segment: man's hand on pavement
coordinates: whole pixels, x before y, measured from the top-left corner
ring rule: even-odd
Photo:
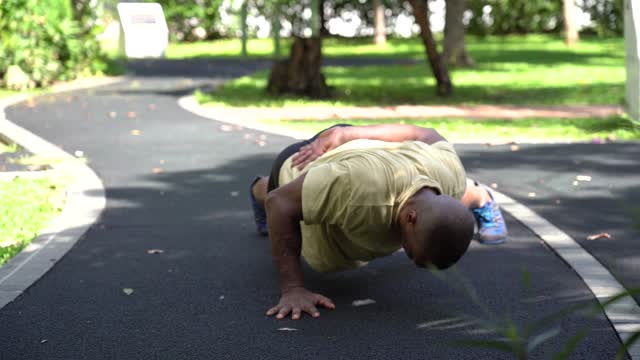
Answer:
[[[290,312],[292,315],[292,320],[298,320],[304,311],[313,317],[319,317],[320,313],[315,306],[321,305],[329,309],[335,309],[335,306],[331,299],[319,294],[314,293],[302,287],[296,287],[285,292],[284,290],[278,305],[268,310],[266,314],[269,316],[276,315],[276,319],[284,319]]]
[[[334,127],[323,132],[311,143],[301,147],[299,151],[293,156],[291,166],[296,167],[300,170],[303,170],[307,165],[321,156],[325,153],[343,144],[343,127]]]

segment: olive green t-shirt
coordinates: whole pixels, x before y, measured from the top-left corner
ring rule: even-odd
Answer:
[[[291,157],[285,161],[280,171],[280,184],[286,184],[306,171],[302,192],[303,219],[301,223],[302,239],[302,255],[314,270],[322,272],[337,271],[357,267],[373,259],[391,254],[401,248],[401,241],[396,226],[399,210],[410,197],[423,187],[430,187],[443,194],[460,199],[464,193],[466,185],[465,171],[452,145],[444,141],[430,145],[417,141],[394,143],[371,140],[354,140],[327,153],[306,167],[303,172],[291,168]]]

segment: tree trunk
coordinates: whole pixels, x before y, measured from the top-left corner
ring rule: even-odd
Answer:
[[[579,38],[578,29],[577,25],[575,21],[575,7],[574,0],[563,0],[563,15],[564,19],[565,39],[567,46],[571,46],[577,43]]]
[[[276,62],[272,68],[267,87],[267,92],[274,95],[289,94],[304,96],[308,96],[312,98],[329,98],[331,95],[331,89],[326,83],[325,78],[321,71],[322,56],[321,51],[321,37],[305,38],[296,37],[291,48],[289,58]]]
[[[386,43],[386,34],[385,13],[385,9],[384,5],[381,0],[373,0],[373,4],[375,16],[375,20],[374,29],[375,27],[374,43],[377,45],[381,45]]]
[[[425,48],[426,54],[437,82],[437,94],[441,96],[449,96],[452,92],[452,85],[447,67],[437,50],[437,45],[430,28],[427,7],[427,2],[424,0],[408,0],[414,11],[415,20],[421,30],[420,34]]]
[[[474,61],[467,52],[464,39],[465,31],[463,20],[464,13],[466,10],[466,0],[446,0],[446,11],[444,35],[444,40],[443,57],[448,64],[466,67],[474,65]]]

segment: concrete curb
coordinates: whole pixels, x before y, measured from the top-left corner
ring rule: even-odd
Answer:
[[[511,198],[494,190],[491,190],[502,209],[509,213],[516,219],[532,231],[558,256],[565,261],[567,265],[576,272],[601,304],[626,290],[603,265],[577,242],[567,234],[528,208]],[[605,309],[605,314],[623,343],[635,332],[640,331],[640,308],[633,298],[626,297],[612,304]],[[226,118],[218,118],[214,109],[206,108],[199,105],[193,96],[185,96],[178,100],[179,106],[186,110],[203,117],[237,126],[279,135],[292,137],[296,139],[307,139],[315,134],[301,132],[286,132],[271,128],[257,122],[249,122]],[[628,352],[632,360],[640,360],[640,341],[629,348]]]
[[[66,192],[66,201],[63,211],[27,247],[0,268],[0,309],[11,302],[47,272],[57,261],[61,259],[92,225],[96,222],[106,205],[105,189],[100,179],[91,169],[78,159],[43,139],[6,119],[5,108],[30,98],[28,94],[20,94],[0,101],[0,136],[21,146],[36,155],[44,155],[62,160],[52,167],[71,177],[71,183]],[[53,93],[97,87],[124,81],[124,77],[104,79],[95,79],[89,82],[84,81],[53,87]]]

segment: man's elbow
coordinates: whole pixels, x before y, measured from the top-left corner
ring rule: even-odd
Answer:
[[[296,211],[297,207],[292,204],[292,200],[286,196],[287,194],[280,191],[282,189],[276,189],[268,194],[265,200],[265,208],[267,215],[268,220],[270,216],[284,216],[288,218],[293,218],[296,220],[300,220],[302,214],[298,214],[299,211]]]
[[[446,139],[436,130],[432,128],[420,128],[418,138],[419,136],[420,142],[421,141],[430,145],[431,144],[441,141],[446,141]]]
[[[273,212],[278,208],[278,204],[281,200],[276,191],[273,191],[268,193],[265,199],[265,209],[267,213],[268,214]]]

